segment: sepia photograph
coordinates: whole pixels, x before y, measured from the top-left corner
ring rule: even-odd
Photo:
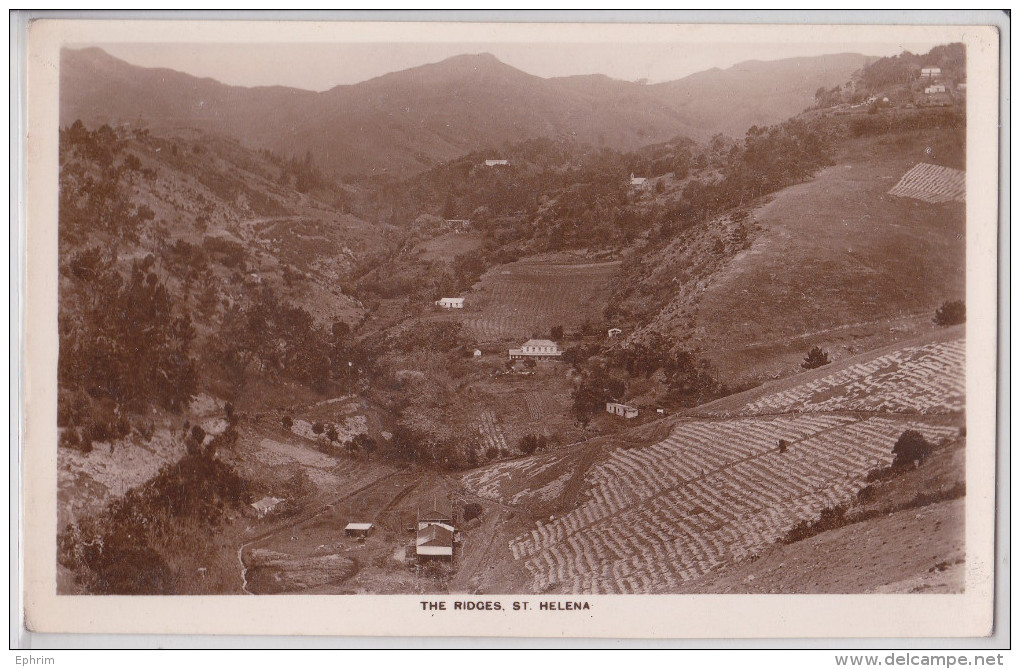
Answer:
[[[46,399],[27,415],[35,468],[24,484],[41,551],[25,559],[43,601],[38,620],[63,621],[54,611],[171,603],[179,617],[195,602],[265,609],[260,600],[347,607],[382,601],[406,617],[470,612],[489,634],[518,634],[529,611],[571,623],[647,600],[697,616],[690,596],[742,595],[763,607],[819,600],[783,595],[858,595],[864,612],[892,599],[899,608],[975,611],[955,624],[969,635],[990,632],[994,524],[998,34],[982,26],[776,26],[437,24],[319,24],[126,21],[40,21],[28,35],[47,83],[43,134],[39,163],[28,163],[34,208],[28,220],[28,307],[42,313],[26,372]],[[976,135],[974,113],[994,123]],[[669,625],[647,633],[683,635]]]

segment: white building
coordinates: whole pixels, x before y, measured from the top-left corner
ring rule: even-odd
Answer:
[[[647,178],[643,177],[637,177],[631,172],[630,183],[631,187],[643,187],[647,181]]]
[[[621,403],[611,402],[606,402],[606,412],[629,419],[636,418],[639,414],[639,409]]]
[[[946,87],[941,84],[935,84],[925,88],[925,93],[929,95],[942,93],[946,93]]]
[[[622,334],[622,329],[614,327],[608,330],[608,338],[614,338]]]
[[[489,159],[484,162],[487,167],[500,166],[508,166],[509,164],[508,160],[504,159]]]
[[[283,499],[272,497],[265,497],[251,504],[256,513],[258,518],[263,518],[275,510],[285,500]]]
[[[462,309],[464,306],[464,298],[460,297],[457,298],[445,297],[435,302],[436,306],[449,309]]]
[[[530,358],[537,359],[548,359],[561,357],[562,353],[556,343],[550,340],[540,339],[532,339],[525,342],[519,349],[509,349],[509,356],[511,360]]]
[[[941,69],[938,67],[929,67],[921,69],[921,78],[933,78],[941,76]]]

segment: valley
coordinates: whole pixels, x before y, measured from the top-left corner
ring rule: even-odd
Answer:
[[[115,113],[84,94],[62,98],[58,502],[59,592],[66,594],[321,594],[498,593],[962,592],[966,427],[964,111],[960,105],[877,104],[890,85],[872,82],[885,63],[843,53],[819,63],[753,64],[659,86],[532,77],[485,56],[467,56],[323,93],[232,88],[174,73],[183,97],[162,116],[152,110],[153,73],[87,49],[65,54],[66,74],[89,75],[130,91]],[[724,91],[763,72],[787,71],[790,97],[768,114],[748,103],[718,122],[735,136],[709,133],[709,112]],[[461,113],[447,98],[451,89],[488,105],[516,94],[541,101],[527,130],[513,114]],[[245,107],[278,109],[279,127],[245,122]],[[595,98],[600,102],[569,140],[558,129]],[[380,111],[402,100],[423,105],[398,121]],[[342,108],[362,132],[337,124],[327,137],[315,128],[333,122]],[[959,76],[955,52],[934,52],[950,78]],[[204,96],[217,111],[189,109],[193,95]],[[927,100],[917,72],[911,100]]]

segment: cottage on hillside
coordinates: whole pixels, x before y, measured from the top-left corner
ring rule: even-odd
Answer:
[[[448,309],[463,309],[464,305],[464,299],[466,298],[460,297],[455,298],[449,297],[445,297],[435,302],[436,306]]]
[[[508,166],[509,164],[508,160],[504,159],[488,159],[484,162],[487,167],[502,166]]]
[[[608,330],[608,338],[614,338],[622,334],[622,329],[614,327]]]
[[[643,188],[647,182],[647,178],[643,177],[637,177],[631,172],[630,181],[630,186],[638,188]]]
[[[258,518],[260,519],[265,517],[277,509],[286,500],[273,497],[265,497],[257,501],[250,505],[255,511]]]
[[[638,409],[634,407],[620,403],[614,402],[606,402],[606,412],[629,419],[632,419],[638,417],[639,413]]]
[[[930,95],[944,93],[947,91],[945,85],[939,84],[935,84],[925,88],[925,94]]]
[[[941,76],[941,69],[938,67],[929,67],[921,69],[921,78],[935,78]]]
[[[551,340],[541,339],[530,339],[519,348],[515,349],[509,349],[509,359],[514,360],[525,359],[529,358],[534,359],[550,359],[559,358],[562,354],[557,344]]]

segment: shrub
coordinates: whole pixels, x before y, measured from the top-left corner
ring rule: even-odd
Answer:
[[[339,435],[335,426],[331,424],[328,427],[325,434],[327,438],[330,442],[335,442],[339,439]]]
[[[464,505],[463,512],[463,520],[467,522],[481,516],[483,512],[482,506],[479,503],[471,502]]]
[[[814,369],[829,364],[830,360],[827,352],[823,351],[820,347],[814,346],[808,353],[801,365],[805,369]]]
[[[284,429],[291,429],[293,425],[293,419],[290,415],[285,415],[282,419],[282,425]]]
[[[494,446],[490,446],[486,451],[485,455],[487,459],[492,460],[496,459],[499,456],[500,452],[498,448]]]
[[[546,437],[542,435],[529,434],[522,437],[519,443],[519,448],[522,453],[529,456],[539,450],[543,450],[547,445]]]
[[[924,460],[931,454],[932,446],[921,433],[915,430],[907,430],[902,433],[893,447],[894,460],[893,467],[907,466]]]
[[[965,303],[961,300],[955,301],[946,301],[937,309],[933,320],[935,324],[941,327],[964,323],[966,319]]]
[[[325,431],[325,427],[324,423],[320,421],[316,421],[312,426],[313,433],[317,435],[321,435]]]

